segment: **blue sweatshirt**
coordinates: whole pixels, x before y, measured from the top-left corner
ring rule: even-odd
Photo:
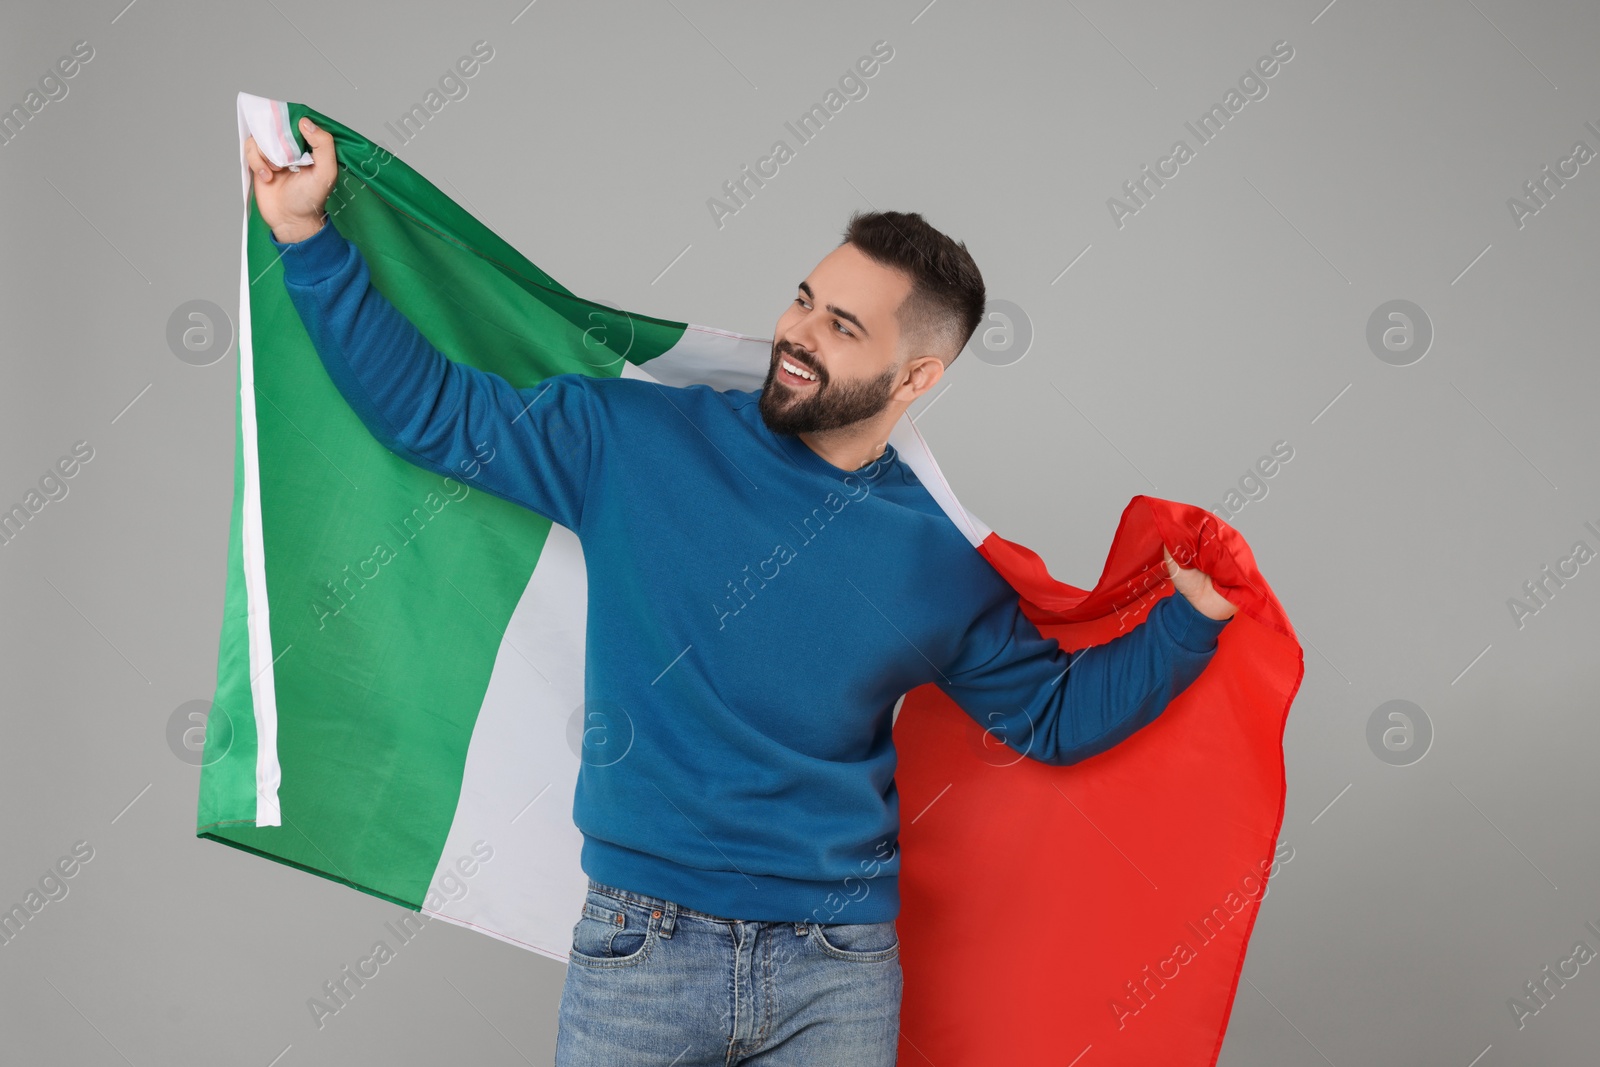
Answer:
[[[453,476],[485,440],[496,450],[473,484],[573,530],[582,544],[588,576],[585,702],[610,710],[607,740],[632,733],[625,757],[582,761],[573,803],[584,871],[596,880],[725,917],[766,921],[879,922],[899,914],[899,816],[891,713],[902,694],[931,681],[1009,748],[1047,764],[1071,764],[1109,748],[1149,723],[1203,671],[1222,628],[1175,593],[1160,599],[1128,633],[1070,656],[1022,615],[1017,593],[971,545],[893,448],[856,472],[832,466],[796,436],[773,434],[758,413],[759,392],[667,387],[638,379],[559,374],[527,388],[446,357],[372,285],[364,258],[330,221],[301,243],[281,243],[286,288],[333,383],[373,435],[390,451],[427,470]]]

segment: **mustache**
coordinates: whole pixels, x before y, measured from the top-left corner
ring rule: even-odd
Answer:
[[[825,378],[824,374],[809,358],[801,357],[788,342],[780,342],[776,347],[777,354],[785,356],[798,365],[818,375],[819,382]]]

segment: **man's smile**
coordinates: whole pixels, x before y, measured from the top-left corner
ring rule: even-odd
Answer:
[[[819,376],[807,366],[787,356],[779,356],[779,380],[792,388],[803,388],[814,384],[819,380]]]

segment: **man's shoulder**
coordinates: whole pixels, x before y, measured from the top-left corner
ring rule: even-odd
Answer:
[[[669,422],[682,426],[686,423],[704,432],[720,421],[749,417],[736,410],[755,401],[757,394],[718,390],[705,384],[668,385],[647,377],[628,375],[596,375],[573,371],[549,376],[530,391],[535,397],[552,388],[557,392],[552,398],[560,408],[576,403],[581,405],[594,425],[620,431],[635,431],[651,427],[660,427]]]
[[[571,372],[554,377],[582,379],[581,387],[590,389],[597,401],[619,409],[635,409],[648,406],[670,414],[671,408],[661,406],[665,401],[682,410],[686,408],[713,407],[736,409],[755,402],[758,393],[718,390],[706,384],[669,385],[650,378],[627,375],[617,376],[600,376],[586,375],[581,372]]]

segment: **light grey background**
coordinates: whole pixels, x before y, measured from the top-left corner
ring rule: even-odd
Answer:
[[[23,1064],[549,1063],[563,966],[465,930],[434,922],[320,1031],[305,1002],[380,937],[398,907],[193,836],[197,772],[168,750],[172,710],[213,692],[232,486],[236,355],[194,368],[167,347],[168,316],[194,298],[237,312],[240,192],[234,93],[302,101],[376,138],[480,38],[495,57],[399,154],[574,291],[632,309],[763,335],[856,208],[917,210],[972,249],[994,298],[1021,308],[1034,339],[1020,361],[963,357],[917,419],[966,506],[1080,587],[1094,584],[1120,510],[1138,492],[1212,507],[1280,439],[1295,455],[1234,518],[1302,636],[1307,671],[1285,733],[1289,791],[1282,841],[1295,849],[1262,906],[1220,1062],[1224,1065],[1570,1065],[1594,1063],[1600,966],[1588,965],[1519,1029],[1507,1001],[1600,929],[1595,639],[1600,632],[1600,565],[1588,564],[1519,628],[1507,602],[1600,525],[1594,308],[1600,161],[1590,163],[1519,229],[1506,202],[1581,139],[1600,151],[1600,12],[1593,4],[1496,0],[1179,3],[715,3],[693,0],[263,4],[107,0],[73,5],[7,4],[0,18],[0,104],[11,106],[79,39],[95,56],[0,154],[1,504],[16,502],[80,438],[95,456],[0,555],[0,905],[10,907],[79,839],[95,856],[0,955],[0,1061]],[[705,204],[881,38],[895,55],[813,142],[719,230]],[[1119,229],[1106,202],[1159,157],[1278,40],[1295,54],[1224,130]],[[1366,344],[1368,316],[1394,298],[1422,307],[1436,336],[1420,362],[1393,367]],[[1397,698],[1420,706],[1434,733],[1425,759],[1391,766],[1367,742],[1373,712]]]

